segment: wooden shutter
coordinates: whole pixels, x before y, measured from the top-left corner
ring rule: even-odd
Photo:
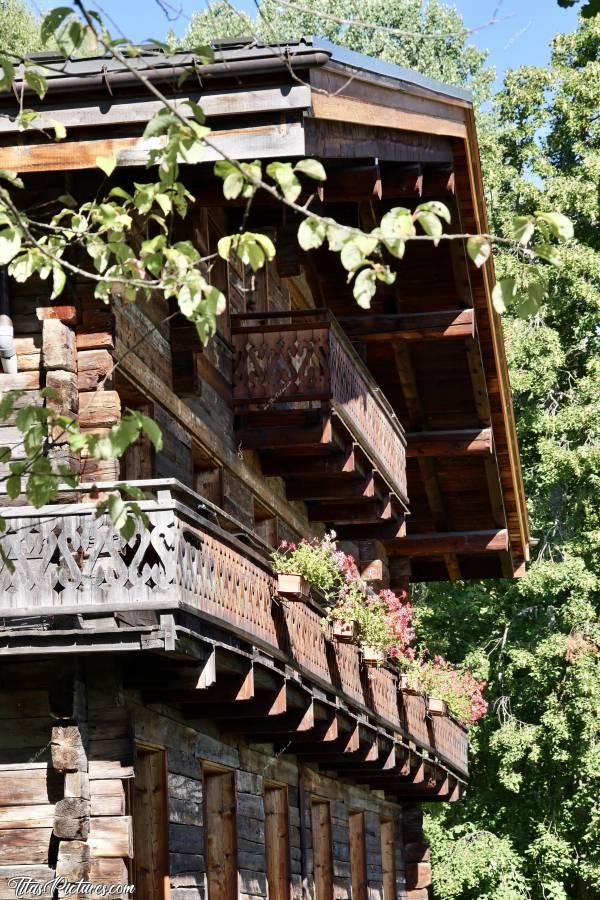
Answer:
[[[333,896],[333,873],[331,828],[330,809],[329,802],[315,799],[312,803],[311,810],[312,835],[314,870],[315,896],[316,900],[330,900]]]
[[[206,865],[209,900],[237,900],[236,820],[236,803],[234,773],[230,771],[204,769],[204,818],[206,849]]]
[[[352,883],[352,900],[367,900],[367,877],[365,831],[365,819],[364,812],[350,811],[349,816],[350,859]]]
[[[164,750],[154,749],[138,746],[133,789],[133,819],[134,853],[132,874],[136,890],[136,896],[164,900],[169,896],[168,837],[167,793],[166,788],[166,754]]]
[[[395,859],[395,842],[394,823],[392,819],[381,819],[380,825],[381,843],[381,851],[383,875],[383,896],[384,900],[396,900],[396,882]]]
[[[269,900],[289,900],[290,893],[289,876],[289,838],[287,790],[284,786],[266,784],[264,790],[265,828],[265,847],[267,870],[268,894]]]

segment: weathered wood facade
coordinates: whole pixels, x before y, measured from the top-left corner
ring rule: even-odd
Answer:
[[[95,433],[112,426],[127,406],[154,415],[166,439],[160,454],[142,440],[121,460],[100,463],[58,450],[83,482],[41,511],[3,501],[8,532],[3,545],[15,568],[0,570],[0,820],[0,899],[15,896],[11,877],[87,879],[99,883],[134,883],[142,900],[362,898],[425,900],[430,872],[419,803],[459,800],[468,779],[467,733],[450,715],[430,715],[423,697],[402,689],[394,666],[365,669],[356,646],[330,640],[318,596],[301,603],[280,598],[269,562],[270,547],[333,527],[372,579],[404,591],[412,581],[521,575],[529,541],[500,323],[490,304],[491,271],[474,269],[460,244],[410,246],[395,285],[380,288],[369,313],[357,310],[338,260],[325,250],[305,255],[294,241],[296,226],[269,197],[258,194],[247,225],[274,235],[278,261],[254,276],[239,263],[217,263],[209,276],[227,295],[228,309],[208,347],[200,348],[194,329],[163,300],[104,306],[85,282],[72,278],[58,302],[41,282],[9,286],[18,373],[0,375],[0,390],[22,389],[19,405],[38,399],[43,386],[56,389],[51,403]],[[230,44],[195,79],[177,80],[190,57],[140,57],[138,64],[173,98],[191,96],[203,105],[220,146],[237,159],[319,157],[329,173],[315,207],[347,223],[371,228],[388,208],[438,197],[450,207],[460,230],[486,231],[472,107],[464,94],[331,47],[297,44],[283,60],[274,49]],[[95,157],[116,155],[115,184],[142,180],[151,143],[139,137],[156,104],[127,73],[105,59],[68,62],[65,73],[52,78],[42,115],[65,122],[68,140],[52,144],[39,132],[16,134],[12,97],[0,103],[0,168],[19,170],[26,183],[24,203],[52,204],[67,187],[81,202],[95,194],[100,180]],[[208,163],[181,169],[198,201],[182,227],[204,254],[239,225],[244,206],[226,201]],[[127,541],[94,514],[94,497],[123,478],[146,489],[149,524]],[[18,444],[14,422],[0,429],[2,445]]]

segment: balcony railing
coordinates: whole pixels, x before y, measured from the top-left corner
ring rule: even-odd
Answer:
[[[95,505],[73,492],[68,502],[37,509],[26,507],[1,509],[8,526],[1,544],[13,567],[0,563],[0,618],[9,629],[16,616],[20,622],[53,614],[109,612],[113,610],[156,608],[173,609],[183,604],[201,617],[292,665],[323,690],[336,693],[350,707],[354,707],[439,758],[462,776],[467,776],[467,739],[465,730],[449,716],[429,717],[422,697],[399,691],[397,672],[391,667],[364,669],[357,646],[331,641],[322,626],[324,612],[316,601],[287,602],[276,597],[276,580],[270,565],[267,549],[259,540],[199,496],[172,479],[136,483],[154,496],[141,502],[149,521],[148,527],[139,526],[128,541],[116,532],[106,517],[95,519]],[[239,528],[235,534],[210,521],[219,517],[227,529]]]
[[[318,403],[328,403],[369,457],[402,502],[407,503],[405,435],[399,420],[370,373],[329,311],[311,310],[242,314],[233,317],[233,338],[235,354],[233,396],[237,409],[258,408],[307,408]]]

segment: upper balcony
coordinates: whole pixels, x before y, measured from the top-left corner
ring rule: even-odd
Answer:
[[[291,311],[242,314],[233,317],[232,331],[235,352],[233,398],[237,416],[237,438],[241,447],[258,450],[265,474],[285,477],[288,498],[306,500],[310,520],[348,527],[345,532],[349,537],[351,526],[385,524],[402,518],[408,506],[406,479],[406,441],[401,424],[373,378],[328,309],[308,309]]]
[[[95,504],[85,497],[85,486],[60,498],[63,502],[37,510],[29,507],[3,508],[8,530],[2,544],[13,566],[0,566],[0,640],[3,655],[84,652],[125,652],[130,654],[132,677],[149,701],[178,702],[193,717],[208,717],[255,740],[268,741],[405,799],[458,799],[468,774],[466,731],[449,715],[430,715],[424,697],[401,690],[396,667],[365,668],[356,645],[336,642],[323,625],[324,612],[316,597],[295,601],[279,597],[266,546],[208,502],[172,479],[138,484],[150,493],[142,505],[149,520],[126,542],[106,518],[95,518]]]

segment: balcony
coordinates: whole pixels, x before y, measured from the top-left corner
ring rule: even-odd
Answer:
[[[395,667],[365,668],[356,645],[336,642],[322,626],[324,613],[315,596],[298,603],[278,597],[266,547],[237,523],[174,480],[137,483],[151,494],[142,504],[150,522],[126,542],[105,518],[95,519],[95,505],[85,498],[85,486],[63,498],[64,502],[37,510],[26,507],[2,509],[9,530],[2,544],[15,569],[0,567],[0,643],[3,655],[84,652],[127,652],[134,661],[133,671],[147,699],[181,703],[195,716],[209,717],[252,738],[268,741],[397,795],[426,799],[458,799],[468,774],[466,731],[450,716],[429,716],[423,697],[400,690]]]
[[[406,480],[406,440],[400,422],[350,342],[328,310],[291,311],[235,315],[232,327],[235,355],[233,396],[237,419],[237,439],[242,448],[258,450],[265,473],[285,477],[288,498],[306,500],[310,519],[338,526],[373,525],[395,522],[402,518],[408,506]]]

